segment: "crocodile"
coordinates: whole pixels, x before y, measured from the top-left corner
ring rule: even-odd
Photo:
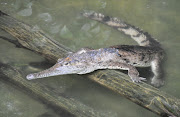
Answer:
[[[119,18],[115,18],[108,16],[106,16],[100,13],[92,12],[85,12],[81,14],[90,19],[95,20],[114,28],[115,29],[129,36],[136,41],[139,45],[117,45],[105,48],[96,49],[86,48],[82,48],[78,51],[73,53],[71,53],[67,56],[63,58],[58,59],[57,63],[53,66],[50,68],[40,72],[27,75],[27,79],[29,80],[46,77],[58,75],[73,74],[84,74],[92,72],[96,70],[103,69],[115,69],[128,70],[128,74],[130,78],[131,78],[133,82],[137,82],[146,81],[146,78],[140,77],[138,71],[135,67],[151,67],[152,71],[154,75],[150,83],[156,87],[162,86],[164,83],[162,76],[161,62],[163,58],[164,52],[159,42],[152,37],[146,32],[144,32],[138,28],[118,19]]]

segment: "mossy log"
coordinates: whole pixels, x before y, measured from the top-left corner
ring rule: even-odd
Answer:
[[[108,88],[117,93],[121,95],[135,103],[161,116],[170,116],[179,117],[180,115],[180,99],[178,99],[170,95],[163,92],[158,89],[151,86],[145,83],[133,83],[126,74],[113,70],[99,70],[95,72],[92,72],[94,73],[84,75],[84,77],[87,77],[103,86]],[[52,62],[54,62],[59,58],[66,56],[67,52],[71,51],[71,50],[46,36],[42,31],[38,30],[34,30],[33,27],[17,20],[4,13],[0,12],[0,29],[4,30],[16,38],[20,44],[27,48],[31,50],[39,53],[43,55]]]

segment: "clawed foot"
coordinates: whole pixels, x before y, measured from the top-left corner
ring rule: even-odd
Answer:
[[[162,79],[153,78],[151,82],[152,85],[156,87],[159,87],[164,85],[164,80]]]
[[[133,77],[131,78],[133,82],[137,82],[138,83],[139,82],[146,81],[146,78],[140,77]]]

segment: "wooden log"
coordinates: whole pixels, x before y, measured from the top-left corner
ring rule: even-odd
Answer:
[[[65,116],[72,117],[76,116],[79,117],[103,117],[106,116],[102,113],[96,111],[92,108],[91,108],[72,98],[70,98],[64,94],[63,93],[59,93],[57,94],[58,91],[53,90],[49,87],[43,84],[34,82],[30,82],[23,77],[22,72],[19,71],[11,66],[7,64],[0,63],[0,78],[6,80],[4,81],[9,81],[27,92],[29,92],[32,97],[32,93],[34,98],[35,97],[39,99],[45,103],[52,107],[56,110],[58,110],[57,114],[61,113],[62,114]]]
[[[96,82],[104,86],[121,95],[135,103],[161,116],[167,115],[171,116],[178,117],[180,116],[180,100],[157,89],[145,83],[133,83],[126,74],[113,70],[99,70],[90,74],[84,75],[85,78],[86,76],[95,82]],[[54,62],[59,58],[66,56],[66,53],[70,51],[71,50],[67,48],[46,36],[42,31],[38,30],[33,30],[33,27],[32,27],[13,18],[4,13],[0,12],[0,28],[4,30],[16,38],[19,42],[21,44],[25,47],[39,53],[43,55],[47,58]]]

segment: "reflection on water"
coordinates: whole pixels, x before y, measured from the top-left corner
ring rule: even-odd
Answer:
[[[131,1],[123,0],[119,1],[115,0],[107,1],[109,0],[75,0],[77,1],[70,0],[66,1],[60,0],[45,0],[41,1],[31,0],[0,0],[0,10],[6,12],[20,20],[32,25],[37,29],[42,29],[45,33],[61,43],[74,50],[77,50],[82,47],[90,47],[97,48],[120,44],[137,44],[128,37],[102,24],[85,18],[79,14],[85,10],[92,10],[120,18],[128,22],[129,23],[142,28],[147,31],[161,43],[166,52],[167,58],[164,65],[166,80],[166,85],[160,89],[180,98],[179,87],[180,82],[179,75],[180,63],[177,61],[180,60],[180,53],[176,50],[180,49],[180,37],[179,33],[180,27],[180,15],[176,12],[180,10],[179,5],[180,4],[178,0],[171,1],[163,0],[158,1],[140,0],[135,0]],[[113,117],[119,116],[138,117],[144,117],[145,114],[148,117],[155,117],[156,115],[132,103],[120,96],[103,87],[80,76],[74,75],[68,75],[64,76],[59,76],[36,81],[39,82],[43,82],[55,88],[69,96],[74,98],[85,104],[90,106],[99,111]],[[31,116],[37,117],[45,114],[54,116],[58,116],[36,100],[32,99],[17,89],[12,88],[9,84],[2,82],[0,84],[0,104],[0,116],[18,117],[20,116],[33,117]],[[19,48],[15,48],[15,46],[7,42],[0,39],[0,62],[7,63],[16,66],[18,69],[23,70],[25,75],[30,72],[35,72],[47,68],[47,66],[41,69],[36,68],[33,66],[28,65],[28,63],[39,62],[44,61],[43,57],[40,56],[35,53]],[[13,38],[1,30],[0,35],[4,35],[6,37]],[[44,66],[41,63],[40,66]]]

